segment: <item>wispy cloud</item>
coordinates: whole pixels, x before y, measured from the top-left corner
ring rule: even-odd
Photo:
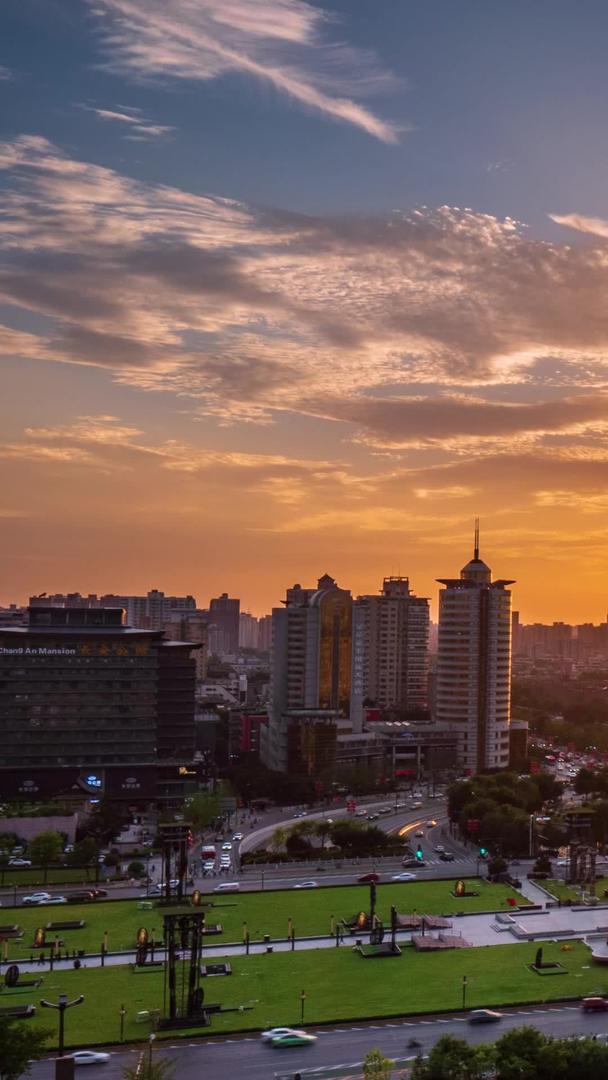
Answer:
[[[7,81],[12,80],[13,76],[13,72],[7,67],[3,65],[0,65],[0,81]]]
[[[356,98],[391,88],[396,81],[364,51],[326,41],[325,32],[331,21],[321,9],[301,0],[186,0],[88,0],[99,19],[109,70],[141,78],[167,77],[201,82],[234,72],[272,85],[278,92],[327,117],[352,124],[384,142],[395,142],[402,127],[380,118]]]
[[[132,141],[147,141],[168,135],[175,130],[172,126],[156,124],[145,118],[140,109],[122,106],[122,110],[96,107],[83,104],[79,107],[96,115],[100,120],[121,125],[126,129],[122,134],[123,138]]]

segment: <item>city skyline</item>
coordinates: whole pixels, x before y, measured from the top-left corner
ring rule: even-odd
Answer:
[[[4,262],[0,274],[0,352],[3,364],[0,598],[7,604],[43,591],[144,593],[157,584],[169,593],[237,596],[256,616],[270,612],[288,585],[329,573],[355,596],[375,593],[384,577],[406,575],[437,617],[437,575],[456,571],[470,552],[473,517],[482,518],[482,552],[495,574],[517,578],[513,601],[524,622],[600,622],[606,618],[607,327],[604,298],[608,284],[606,162],[602,141],[607,7],[587,0],[580,14],[565,0],[485,6],[470,1],[371,5],[360,0],[52,0],[6,4],[0,56],[0,193]]]

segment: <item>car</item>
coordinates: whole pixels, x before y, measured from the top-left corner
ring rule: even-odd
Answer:
[[[424,860],[419,860],[414,857],[407,857],[402,860],[402,866],[407,868],[408,867],[414,867],[427,865]]]
[[[380,814],[376,813],[371,813],[366,816],[366,820],[369,821],[373,821],[378,820]]]
[[[215,860],[206,860],[203,864],[203,872],[206,873],[212,872],[215,868]]]
[[[434,848],[435,852],[440,853],[440,854],[445,852],[445,848],[443,844],[440,843],[434,846],[436,847]]]
[[[442,851],[439,856],[440,861],[445,862],[454,862],[455,858],[454,854],[446,851]]]
[[[376,883],[380,881],[380,875],[376,873],[372,872],[363,875],[357,878],[358,883]]]
[[[386,806],[379,809],[379,814],[389,814],[392,812],[392,808],[390,806]]]
[[[239,842],[243,840],[244,838],[244,834],[240,832],[238,832],[233,835],[232,840],[234,842]]]
[[[420,838],[424,837],[425,834],[423,829],[419,829],[414,833],[415,837]]]
[[[166,889],[166,883],[162,882],[157,882],[153,887],[151,891],[156,894],[162,894]],[[170,887],[172,891],[178,888],[179,884],[179,879],[171,879],[169,883]]]
[[[221,850],[225,852],[231,852],[232,850],[232,843],[229,841],[227,841],[222,844]]]
[[[608,1000],[600,996],[584,997],[581,1003],[583,1011],[588,1012],[608,1011]]]
[[[102,1051],[83,1050],[79,1050],[70,1055],[76,1066],[85,1065],[103,1064],[109,1062],[110,1058],[110,1054]]]
[[[367,816],[367,811],[364,809],[360,809],[355,812],[355,817],[362,818],[368,817]]]
[[[25,905],[33,905],[45,902],[51,898],[51,894],[44,892],[39,892],[23,897],[22,902]]]
[[[314,888],[318,887],[318,883],[312,879],[307,881],[303,882],[293,885],[292,888],[297,889],[303,889]]]
[[[400,881],[402,882],[414,880],[416,879],[416,875],[412,873],[408,872],[402,872],[392,876],[392,881]]]
[[[68,902],[66,896],[51,896],[48,900],[40,902],[46,905],[52,905],[65,904]]]
[[[503,1014],[495,1010],[480,1008],[482,1009],[474,1009],[470,1011],[467,1018],[470,1023],[486,1023],[497,1022],[501,1020]]]
[[[275,1038],[286,1035],[293,1034],[305,1034],[299,1029],[294,1029],[287,1027],[276,1027],[262,1032],[261,1037],[262,1041],[268,1042]]]
[[[317,1037],[304,1031],[295,1031],[288,1034],[281,1035],[271,1040],[271,1046],[277,1048],[306,1045],[314,1043]]]
[[[8,861],[8,867],[31,867],[31,860],[18,857],[11,857]]]
[[[406,803],[404,802],[397,802],[393,805],[395,810],[404,809],[406,808]]]
[[[216,886],[213,891],[216,893],[225,892],[236,892],[240,891],[240,882],[225,882]]]
[[[437,821],[433,819],[426,821],[426,827],[431,828],[435,827],[437,825]]]

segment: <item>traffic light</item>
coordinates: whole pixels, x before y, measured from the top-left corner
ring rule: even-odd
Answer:
[[[479,850],[479,854],[481,858],[486,858],[488,854],[488,850],[485,846],[480,846]]]
[[[416,859],[420,862],[423,858],[423,851],[419,844],[416,853]]]

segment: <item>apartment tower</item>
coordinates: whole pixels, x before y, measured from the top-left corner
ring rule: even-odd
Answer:
[[[459,756],[466,771],[471,774],[490,768],[505,768],[509,763],[510,698],[511,682],[511,595],[509,587],[515,582],[503,579],[492,581],[491,570],[479,557],[479,529],[476,521],[474,554],[456,579],[437,579],[444,589],[440,591],[435,719],[459,730]]]

